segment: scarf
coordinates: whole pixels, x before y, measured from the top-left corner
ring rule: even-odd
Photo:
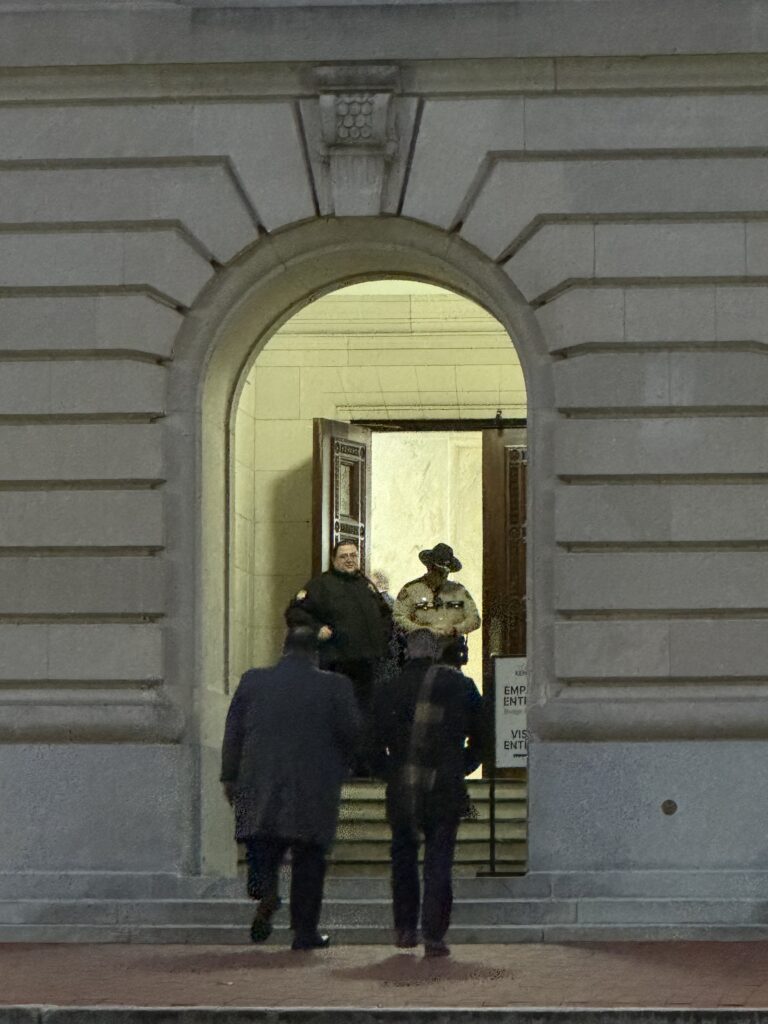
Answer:
[[[415,706],[407,759],[401,770],[401,776],[404,793],[404,802],[410,818],[415,824],[423,820],[425,806],[434,788],[436,777],[436,770],[430,763],[430,755],[436,745],[436,733],[443,721],[444,709],[434,704],[431,699],[435,677],[441,666],[431,665],[427,670],[420,685]]]

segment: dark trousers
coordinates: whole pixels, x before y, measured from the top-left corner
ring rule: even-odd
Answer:
[[[337,660],[328,666],[332,671],[345,675],[351,680],[363,723],[363,736],[353,772],[355,776],[368,777],[371,773],[370,761],[371,757],[372,706],[374,692],[381,666],[381,661],[372,659]]]
[[[337,659],[329,663],[328,668],[333,671],[347,676],[352,682],[356,699],[362,716],[366,721],[370,713],[375,681],[379,671],[380,661],[372,659]]]
[[[256,835],[245,840],[248,868],[248,894],[255,899],[261,899],[269,895],[277,895],[279,868],[286,851],[290,849],[292,861],[290,903],[291,926],[297,937],[310,937],[317,933],[321,911],[326,864],[326,849],[318,844],[268,835]]]
[[[393,825],[391,851],[394,928],[414,930],[418,927],[420,903],[422,932],[425,942],[440,942],[449,928],[452,905],[452,870],[454,851],[459,823],[458,818],[431,823],[423,827],[424,843],[424,859],[423,870],[424,894],[421,902],[418,863],[420,840],[419,830],[409,825]]]

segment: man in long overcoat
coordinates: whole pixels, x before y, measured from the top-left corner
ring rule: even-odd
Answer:
[[[408,634],[408,660],[397,678],[378,692],[374,708],[374,768],[386,781],[387,816],[392,830],[391,861],[395,944],[402,949],[416,946],[420,908],[425,957],[446,956],[450,951],[444,940],[449,926],[452,906],[452,871],[454,850],[460,819],[470,810],[465,776],[478,767],[482,760],[483,701],[473,681],[444,660],[445,640],[425,628]],[[422,834],[424,839],[424,899],[420,898],[418,854]]]
[[[272,931],[270,919],[280,904],[277,874],[284,855],[290,849],[292,857],[290,908],[295,950],[328,946],[329,938],[318,931],[327,854],[335,836],[342,784],[348,775],[361,737],[361,721],[349,678],[317,668],[317,635],[314,629],[299,626],[288,632],[282,657],[275,667],[249,670],[243,675],[229,708],[223,740],[221,782],[235,813],[235,837],[246,844],[249,867],[249,896],[260,901],[251,932],[252,941],[264,941]]]

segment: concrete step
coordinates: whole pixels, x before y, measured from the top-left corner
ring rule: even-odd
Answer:
[[[358,817],[350,820],[342,820],[339,824],[336,836],[336,846],[353,841],[364,840],[373,840],[384,843],[389,846],[391,835],[390,827],[385,820]],[[490,838],[489,822],[481,820],[469,820],[462,823],[457,840],[458,846],[469,841],[480,841],[488,843]],[[501,821],[497,819],[495,833],[497,842],[504,839],[522,841],[526,838],[527,824],[523,821],[506,819]]]
[[[661,898],[740,899],[768,900],[768,870],[697,870],[589,871],[534,873],[527,876],[532,879],[549,880],[553,896],[564,898],[578,897],[607,898],[617,897],[647,899]]]
[[[506,897],[514,888],[514,879],[474,879],[474,886],[458,881],[452,919],[452,942],[577,941],[652,940],[661,938],[758,939],[768,938],[768,916],[764,901],[748,899],[567,899]],[[0,941],[93,942],[246,942],[255,904],[245,899],[78,899],[60,900],[30,899],[0,900]],[[387,886],[370,879],[366,895],[360,894],[359,879],[349,886],[347,899],[337,895],[343,885],[329,887],[324,904],[322,924],[334,933],[337,942],[387,944],[391,942],[391,905]],[[285,906],[275,915],[275,930],[287,941],[288,910]]]
[[[383,801],[385,793],[385,783],[372,780],[357,780],[345,784],[342,788],[342,800],[354,799],[377,800]],[[527,787],[524,782],[506,781],[497,781],[495,789],[495,797],[496,801],[517,800],[527,800]],[[467,779],[467,787],[472,799],[489,799],[490,791],[489,781],[477,779]]]
[[[519,899],[548,898],[550,888],[538,878],[532,885],[528,876],[512,876],[489,877],[454,877],[453,891],[455,899]],[[385,878],[352,877],[330,879],[326,882],[325,891],[327,898],[346,899],[389,899],[391,891],[389,876]]]
[[[364,873],[380,878],[388,872],[390,833],[385,811],[385,785],[379,781],[356,780],[343,787],[338,831],[328,870],[330,877],[344,877],[351,874]],[[503,781],[496,784],[494,810],[496,829],[496,844],[495,853],[497,868],[520,872],[525,869],[527,853],[527,791],[525,782]],[[459,830],[455,860],[457,873],[488,869],[490,861],[490,822],[492,809],[489,782],[484,780],[469,780],[468,787],[474,807],[474,817],[463,821]],[[244,853],[241,848],[240,861],[244,862]]]
[[[768,905],[768,871],[680,871],[532,873],[517,876],[475,877],[475,867],[458,864],[456,870],[456,896],[500,894],[509,896],[591,900],[633,899],[638,900],[745,900]],[[104,872],[30,872],[0,872],[0,899],[165,899],[240,898],[245,890],[243,877],[223,878],[162,873]],[[388,859],[378,865],[384,873],[373,877],[368,867],[346,863],[352,874],[327,878],[326,893],[344,898],[354,895],[388,895]]]
[[[341,861],[353,860],[361,862],[390,862],[389,840],[356,838],[335,844],[330,860],[333,863]],[[463,841],[457,842],[454,861],[458,863],[470,861],[479,865],[489,864],[489,843],[487,838],[475,840],[470,838]],[[496,859],[518,862],[524,862],[526,855],[526,843],[521,840],[501,839],[496,842]]]
[[[374,801],[347,801],[340,807],[339,822],[356,821],[377,821],[386,822],[385,806]],[[508,802],[496,805],[495,821],[500,822],[510,821],[527,822],[527,808],[525,802]],[[490,820],[490,803],[487,801],[475,802],[476,817],[462,823],[460,827],[464,829],[467,824],[473,824],[477,822],[486,822],[486,829]]]
[[[475,865],[457,864],[454,890],[457,898],[536,898],[568,901],[578,899],[584,912],[592,915],[595,922],[615,918],[625,904],[632,907],[638,921],[656,918],[661,907],[673,908],[676,915],[706,915],[710,906],[754,907],[758,924],[762,919],[762,908],[768,906],[768,872],[719,871],[579,872],[565,874],[533,873],[515,876],[475,877]],[[242,899],[245,879],[146,873],[98,872],[0,872],[0,900],[153,900]],[[389,861],[378,863],[379,874],[372,877],[370,866],[346,862],[347,875],[329,877],[326,884],[327,898],[389,898]]]
[[[229,944],[250,945],[249,928],[241,924],[232,925],[100,926],[76,925],[0,925],[0,943],[13,942],[144,943],[148,944],[183,943],[205,945]],[[455,943],[508,943],[528,941],[542,941],[542,929],[534,927],[463,928],[451,929],[451,941]],[[334,945],[392,945],[392,927],[346,926],[334,928],[332,934]],[[267,943],[288,946],[293,934],[285,925],[277,924]],[[328,927],[323,920],[322,927]]]
[[[609,925],[575,924],[525,925],[456,925],[451,927],[448,938],[452,944],[511,944],[525,942],[540,943],[654,941],[765,941],[768,937],[768,924],[739,925],[705,924]],[[250,945],[247,924],[236,923],[229,925],[138,925],[36,924],[0,925],[0,943],[144,943],[148,944],[181,943],[208,945],[227,944]],[[343,925],[332,928],[324,919],[321,926],[329,929],[335,945],[392,945],[391,927]],[[268,943],[288,946],[292,935],[286,924],[277,923]]]
[[[349,860],[330,862],[327,877],[328,881],[337,880],[344,880],[361,876],[383,879],[389,878],[390,868],[388,859],[377,862]],[[488,872],[488,857],[478,860],[468,860],[454,863],[454,878],[475,878],[478,874]],[[519,877],[525,875],[526,865],[523,859],[497,860],[497,871],[502,871],[506,874]]]
[[[455,923],[485,925],[512,925],[554,923],[605,926],[688,925],[707,924],[768,926],[768,915],[762,905],[750,900],[567,900],[471,897],[454,899],[453,919]],[[254,911],[253,902],[242,899],[151,900],[0,900],[0,924],[179,925],[235,924],[249,921]],[[376,898],[340,898],[329,894],[324,901],[324,918],[332,925],[387,925],[391,914],[389,895]]]
[[[113,900],[91,901],[28,901],[0,901],[0,925],[87,925],[186,926],[233,925],[248,926],[256,908],[249,900],[157,900],[151,901]],[[512,925],[554,923],[572,923],[577,919],[575,902],[458,899],[454,902],[453,921],[458,925]],[[390,899],[330,899],[324,901],[323,920],[328,927],[390,927],[392,911]],[[276,922],[288,914],[284,907],[276,916]]]
[[[181,876],[166,874],[108,872],[83,872],[61,873],[38,872],[0,873],[0,900],[66,900],[85,899],[90,900],[113,899],[121,900],[182,899],[242,899],[245,889],[244,877],[216,878],[205,876]],[[474,896],[487,897],[496,893],[502,896],[548,896],[550,891],[549,882],[541,877],[531,881],[528,876],[489,878],[477,878],[473,869],[471,875],[457,877],[453,888],[457,896]],[[389,898],[389,861],[381,865],[384,874],[374,877],[362,870],[351,876],[327,878],[325,890],[327,895],[340,898],[371,897]],[[282,872],[287,879],[287,868]]]

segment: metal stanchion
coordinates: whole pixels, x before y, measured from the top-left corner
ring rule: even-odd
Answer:
[[[495,812],[496,780],[495,774],[491,776],[489,790],[489,860],[490,874],[496,874],[496,843]]]

